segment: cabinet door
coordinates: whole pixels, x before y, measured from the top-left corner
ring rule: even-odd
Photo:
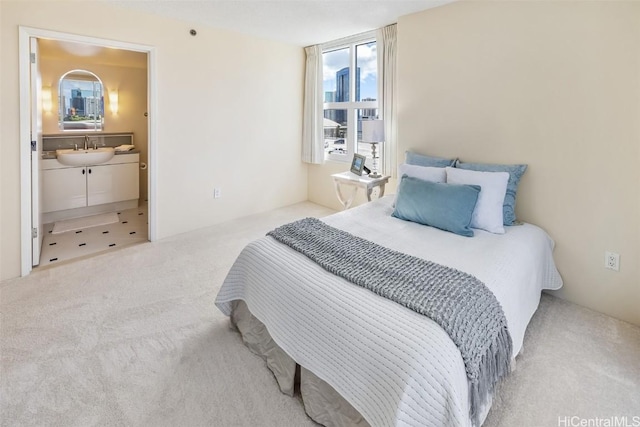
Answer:
[[[43,170],[42,185],[43,202],[42,211],[44,213],[75,208],[86,206],[86,176],[84,167]]]
[[[135,199],[139,199],[139,170],[138,163],[125,163],[123,164],[105,165],[91,166],[87,167],[88,174],[87,181],[87,205],[89,206],[122,201]]]

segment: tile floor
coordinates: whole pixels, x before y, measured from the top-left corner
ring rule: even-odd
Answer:
[[[72,231],[56,234],[52,234],[54,223],[44,225],[45,236],[43,240],[39,267],[42,267],[94,254],[148,241],[148,213],[146,204],[133,209],[118,211],[119,222],[106,225],[91,227],[80,230]]]

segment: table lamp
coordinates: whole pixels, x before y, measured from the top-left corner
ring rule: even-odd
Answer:
[[[377,178],[381,177],[377,169],[377,160],[378,158],[376,149],[378,144],[384,142],[384,125],[383,120],[376,119],[374,120],[362,120],[361,124],[362,132],[361,142],[370,143],[372,148],[372,170],[368,177]]]

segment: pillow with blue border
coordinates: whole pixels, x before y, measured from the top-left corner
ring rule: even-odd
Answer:
[[[450,159],[438,157],[431,156],[415,153],[410,151],[406,151],[405,156],[405,163],[412,165],[430,167],[453,167],[457,159]]]
[[[527,168],[527,164],[516,164],[512,165],[502,164],[467,163],[456,160],[455,167],[457,168],[477,171],[490,172],[508,172],[510,176],[507,184],[507,188],[503,206],[503,225],[513,225],[516,220],[515,209],[517,191],[520,180]]]
[[[434,183],[403,175],[398,190],[395,208],[392,214],[393,217],[434,227],[463,236],[470,237],[474,236],[474,231],[470,228],[473,213],[477,202],[481,187],[476,185],[467,185],[439,183]]]

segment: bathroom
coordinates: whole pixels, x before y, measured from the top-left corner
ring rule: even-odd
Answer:
[[[41,219],[41,245],[38,265],[42,267],[93,255],[101,252],[148,241],[148,70],[147,53],[43,38],[37,38],[37,70],[39,75],[42,141],[37,151],[38,157],[39,185],[34,186],[33,198],[39,200],[37,214]]]

